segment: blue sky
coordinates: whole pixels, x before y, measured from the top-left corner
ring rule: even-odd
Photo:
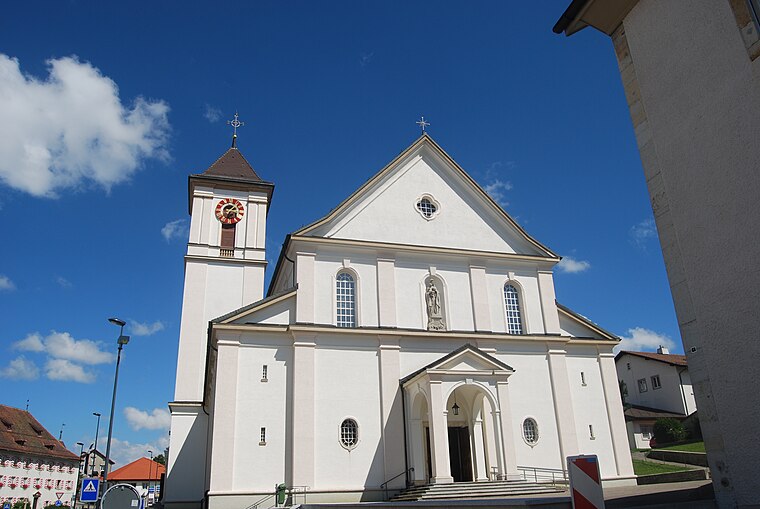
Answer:
[[[607,37],[588,29],[569,39],[550,32],[569,0],[539,2],[275,2],[154,3],[64,2],[14,2],[5,7],[0,26],[0,228],[4,241],[0,269],[0,362],[1,403],[23,408],[29,398],[31,412],[55,435],[64,426],[65,443],[93,443],[96,421],[91,412],[109,413],[118,328],[106,322],[109,315],[126,319],[132,340],[124,349],[114,429],[114,456],[121,463],[163,448],[167,444],[168,402],[173,395],[187,222],[187,174],[202,172],[229,147],[231,131],[224,123],[237,109],[245,125],[239,132],[239,147],[260,175],[276,185],[268,221],[267,256],[274,263],[285,234],[324,215],[417,138],[420,115],[432,122],[428,132],[535,238],[566,258],[555,277],[558,300],[645,350],[664,342],[681,352],[680,339],[640,162],[612,47]],[[107,418],[102,419],[100,437],[107,433]]]

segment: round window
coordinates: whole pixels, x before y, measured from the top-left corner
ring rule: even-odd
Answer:
[[[537,424],[535,420],[531,418],[526,418],[523,423],[523,436],[525,441],[530,445],[535,445],[537,442],[539,437]]]
[[[342,446],[348,449],[354,448],[358,442],[358,424],[354,419],[348,418],[342,422],[340,429],[340,441]]]
[[[433,219],[439,210],[439,206],[437,202],[431,197],[427,195],[423,195],[416,203],[416,209],[425,219],[429,220]]]

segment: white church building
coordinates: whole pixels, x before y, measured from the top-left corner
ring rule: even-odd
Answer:
[[[605,484],[635,484],[612,348],[619,339],[590,321],[556,302],[552,270],[561,258],[529,235],[426,133],[324,217],[287,236],[264,297],[266,220],[274,185],[261,179],[234,145],[205,172],[189,177],[191,227],[185,264],[185,280],[175,396],[171,404],[171,437],[164,503],[171,507],[244,508],[272,493],[278,483],[308,493],[308,502],[382,500],[386,480],[394,491],[413,484],[520,479],[523,467],[563,469],[567,455],[597,454]]]

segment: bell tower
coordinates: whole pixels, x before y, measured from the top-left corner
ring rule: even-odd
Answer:
[[[190,176],[188,190],[190,222],[189,240],[185,259],[185,276],[174,401],[169,404],[171,412],[171,436],[164,501],[167,505],[189,507],[197,505],[188,501],[202,502],[207,485],[206,472],[209,435],[208,417],[203,408],[208,324],[210,320],[263,298],[266,265],[265,246],[267,212],[274,188],[272,183],[263,181],[237,148],[235,133],[231,147],[204,172]],[[235,129],[241,125],[236,116],[231,123]]]

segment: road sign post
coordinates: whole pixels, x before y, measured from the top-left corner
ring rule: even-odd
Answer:
[[[80,496],[79,498],[81,502],[97,502],[98,498],[100,480],[97,478],[83,478],[81,486]]]
[[[573,509],[605,509],[604,497],[601,482],[598,459],[596,455],[567,456],[567,462],[570,485],[572,504]]]

